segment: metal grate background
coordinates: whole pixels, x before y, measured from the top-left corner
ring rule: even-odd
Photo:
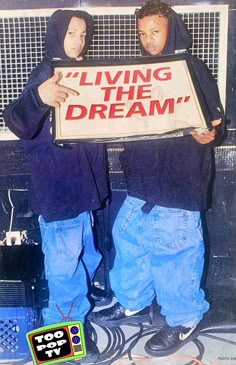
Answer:
[[[43,59],[44,39],[48,18],[56,9],[35,9],[28,10],[1,11],[0,18],[0,96],[0,140],[9,138],[10,134],[1,115],[4,106],[19,95],[27,81],[30,71]],[[182,17],[193,37],[193,46],[191,52],[206,62],[218,82],[223,104],[225,99],[226,59],[227,45],[228,5],[206,5],[204,6],[179,6],[173,7]],[[108,58],[117,58],[138,57],[140,53],[137,38],[134,12],[135,8],[119,8],[107,7],[105,8],[95,8],[83,9],[88,11],[94,16],[95,26],[95,32],[92,44],[86,57],[95,59]]]

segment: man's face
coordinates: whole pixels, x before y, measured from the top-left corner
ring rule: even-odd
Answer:
[[[138,20],[138,32],[141,43],[143,47],[150,55],[155,56],[161,54],[165,46],[168,34],[168,18],[163,16],[155,15],[150,15]]]
[[[67,30],[64,41],[64,49],[66,54],[69,58],[73,58],[76,59],[81,53],[82,52],[85,45],[86,27],[86,23],[84,19],[81,19],[76,17],[72,17]]]

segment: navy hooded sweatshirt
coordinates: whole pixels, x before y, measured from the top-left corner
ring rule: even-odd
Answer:
[[[50,112],[51,108],[43,103],[38,94],[38,86],[52,76],[51,60],[55,58],[68,59],[64,51],[64,40],[71,18],[75,16],[84,19],[87,25],[87,30],[84,53],[88,47],[93,33],[93,18],[85,11],[57,10],[49,19],[45,43],[45,56],[41,63],[34,69],[25,88],[19,98],[7,106],[4,111],[4,118],[9,129],[22,140],[26,158],[28,162],[32,181],[32,208],[35,213],[42,215],[47,222],[74,218],[82,212],[94,210],[100,208],[103,201],[108,195],[108,171],[106,151],[104,145],[89,143],[80,143],[72,145],[66,148],[55,145],[52,141]]]
[[[209,186],[212,175],[213,144],[205,145],[199,143],[190,135],[187,136],[152,140],[130,142],[124,143],[124,152],[121,153],[120,158],[121,163],[124,173],[127,186],[128,194],[134,197],[144,200],[146,203],[143,209],[148,212],[153,205],[197,211],[206,210],[209,206]],[[212,120],[223,118],[221,105],[217,85],[204,62],[188,54],[187,55],[195,72],[198,81],[208,104],[211,122]],[[171,9],[168,15],[168,38],[162,55],[168,55],[175,54],[175,50],[184,50],[189,48],[192,42],[191,37],[185,25],[178,14]],[[218,129],[218,138],[222,139],[222,131],[224,127],[222,119],[222,124]],[[149,54],[141,47],[141,51],[144,56]]]

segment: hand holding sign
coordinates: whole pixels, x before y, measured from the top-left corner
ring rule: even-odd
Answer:
[[[39,86],[38,91],[40,97],[43,103],[53,107],[60,107],[61,103],[65,102],[65,101],[69,95],[69,94],[74,95],[78,95],[78,92],[72,89],[65,86],[60,85],[59,83],[60,79],[60,74],[56,72],[53,76],[44,82]]]
[[[212,121],[212,123],[213,129],[211,130],[205,131],[205,132],[201,134],[196,131],[191,131],[190,133],[196,141],[200,143],[201,144],[206,144],[210,143],[214,141],[216,137],[216,131],[214,127],[215,127],[221,124],[223,122],[220,120],[221,119]]]

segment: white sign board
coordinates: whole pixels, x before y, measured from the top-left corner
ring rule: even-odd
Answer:
[[[122,61],[115,62],[110,60],[110,64],[95,63],[95,61],[60,62],[55,64],[54,72],[60,72],[60,84],[68,87],[77,91],[78,95],[74,96],[70,95],[60,108],[55,108],[54,121],[54,138],[56,142],[74,142],[78,140],[113,141],[131,140],[143,138],[157,138],[170,135],[178,135],[192,129],[207,129],[206,115],[204,111],[203,99],[199,89],[196,85],[196,81],[185,57],[181,54],[181,57],[173,56],[153,58],[154,57],[130,59],[128,64],[122,64]]]

